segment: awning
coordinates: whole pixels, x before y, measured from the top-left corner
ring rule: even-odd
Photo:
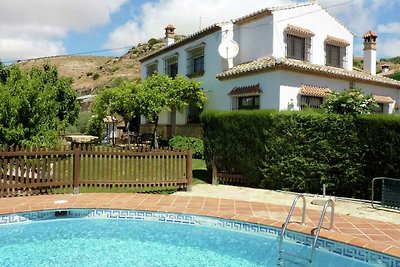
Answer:
[[[329,88],[325,87],[321,87],[308,85],[302,85],[301,87],[300,94],[304,96],[321,97],[326,97],[332,92]]]
[[[233,96],[237,97],[242,96],[254,96],[259,95],[263,92],[262,91],[259,84],[255,84],[257,85],[252,85],[240,87],[236,87],[231,90],[228,94],[229,96]]]
[[[391,97],[387,96],[377,95],[372,95],[374,99],[377,103],[383,104],[387,104],[395,102],[394,101]]]
[[[307,29],[295,26],[288,24],[286,28],[285,27],[285,31],[288,35],[289,34],[301,37],[308,38],[313,37],[315,34],[311,31]]]
[[[328,44],[340,47],[346,47],[350,45],[350,43],[343,39],[338,38],[331,36],[328,35],[326,39],[325,38],[325,43]]]

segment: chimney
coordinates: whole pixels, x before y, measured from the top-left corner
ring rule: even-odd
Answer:
[[[174,38],[175,34],[175,29],[176,29],[173,25],[169,24],[165,29],[165,42],[167,46],[171,45],[175,42]]]
[[[383,64],[385,65],[382,65],[382,73],[386,73],[389,72],[390,68],[391,67],[387,64]]]
[[[368,73],[372,75],[376,75],[376,59],[377,37],[378,37],[376,33],[370,30],[366,33],[365,33],[363,37],[364,41],[364,72]]]

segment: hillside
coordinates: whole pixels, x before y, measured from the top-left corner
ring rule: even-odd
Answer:
[[[138,58],[161,48],[165,46],[163,39],[156,39],[152,38],[147,43],[139,44],[135,47],[131,48],[127,53],[120,57],[96,56],[61,56],[41,58],[32,60],[17,62],[23,68],[29,68],[33,66],[40,66],[46,63],[57,66],[60,75],[71,78],[73,82],[72,87],[81,95],[93,93],[104,87],[111,87],[123,80],[131,80],[140,79],[140,64]]]
[[[394,57],[392,58],[381,58],[377,64],[377,73],[379,74],[383,74],[382,71],[382,67],[383,65],[387,65],[389,67],[389,71],[383,75],[393,79],[400,80],[400,57]],[[362,69],[363,67],[363,57],[359,57],[355,56],[354,59],[353,65],[355,68]]]

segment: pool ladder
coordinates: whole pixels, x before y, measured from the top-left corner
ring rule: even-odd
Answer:
[[[315,256],[315,252],[320,232],[327,209],[331,206],[331,214],[329,231],[333,228],[334,218],[334,202],[331,198],[325,202],[317,228],[315,229],[315,233],[311,249],[311,254],[309,258],[283,251],[283,241],[285,233],[289,224],[294,222],[290,221],[292,214],[299,199],[301,198],[303,202],[302,217],[300,225],[305,225],[306,200],[304,194],[299,194],[294,199],[287,217],[282,227],[281,233],[279,239],[279,256],[278,265],[283,266],[285,260],[292,263],[299,265],[300,263],[289,258],[284,256],[286,255],[300,259],[307,263],[302,266],[312,266]]]

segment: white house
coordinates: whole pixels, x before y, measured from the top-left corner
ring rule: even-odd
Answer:
[[[338,92],[351,88],[361,88],[365,94],[373,94],[380,106],[377,112],[392,113],[400,101],[400,82],[376,74],[376,62],[377,34],[369,30],[364,36],[364,70],[353,69],[353,44],[354,34],[317,3],[311,1],[307,3],[264,9],[237,19],[215,24],[193,34],[178,42],[173,43],[174,27],[170,25],[166,27],[166,47],[140,59],[142,66],[142,79],[156,71],[173,76],[179,73],[198,80],[207,94],[208,100],[205,108],[221,110],[254,109],[300,110],[305,107],[319,107],[330,91]],[[186,124],[190,110],[177,117],[177,124]],[[160,118],[160,124],[170,124],[170,115],[165,112]],[[235,57],[236,49],[238,45],[239,51]]]

